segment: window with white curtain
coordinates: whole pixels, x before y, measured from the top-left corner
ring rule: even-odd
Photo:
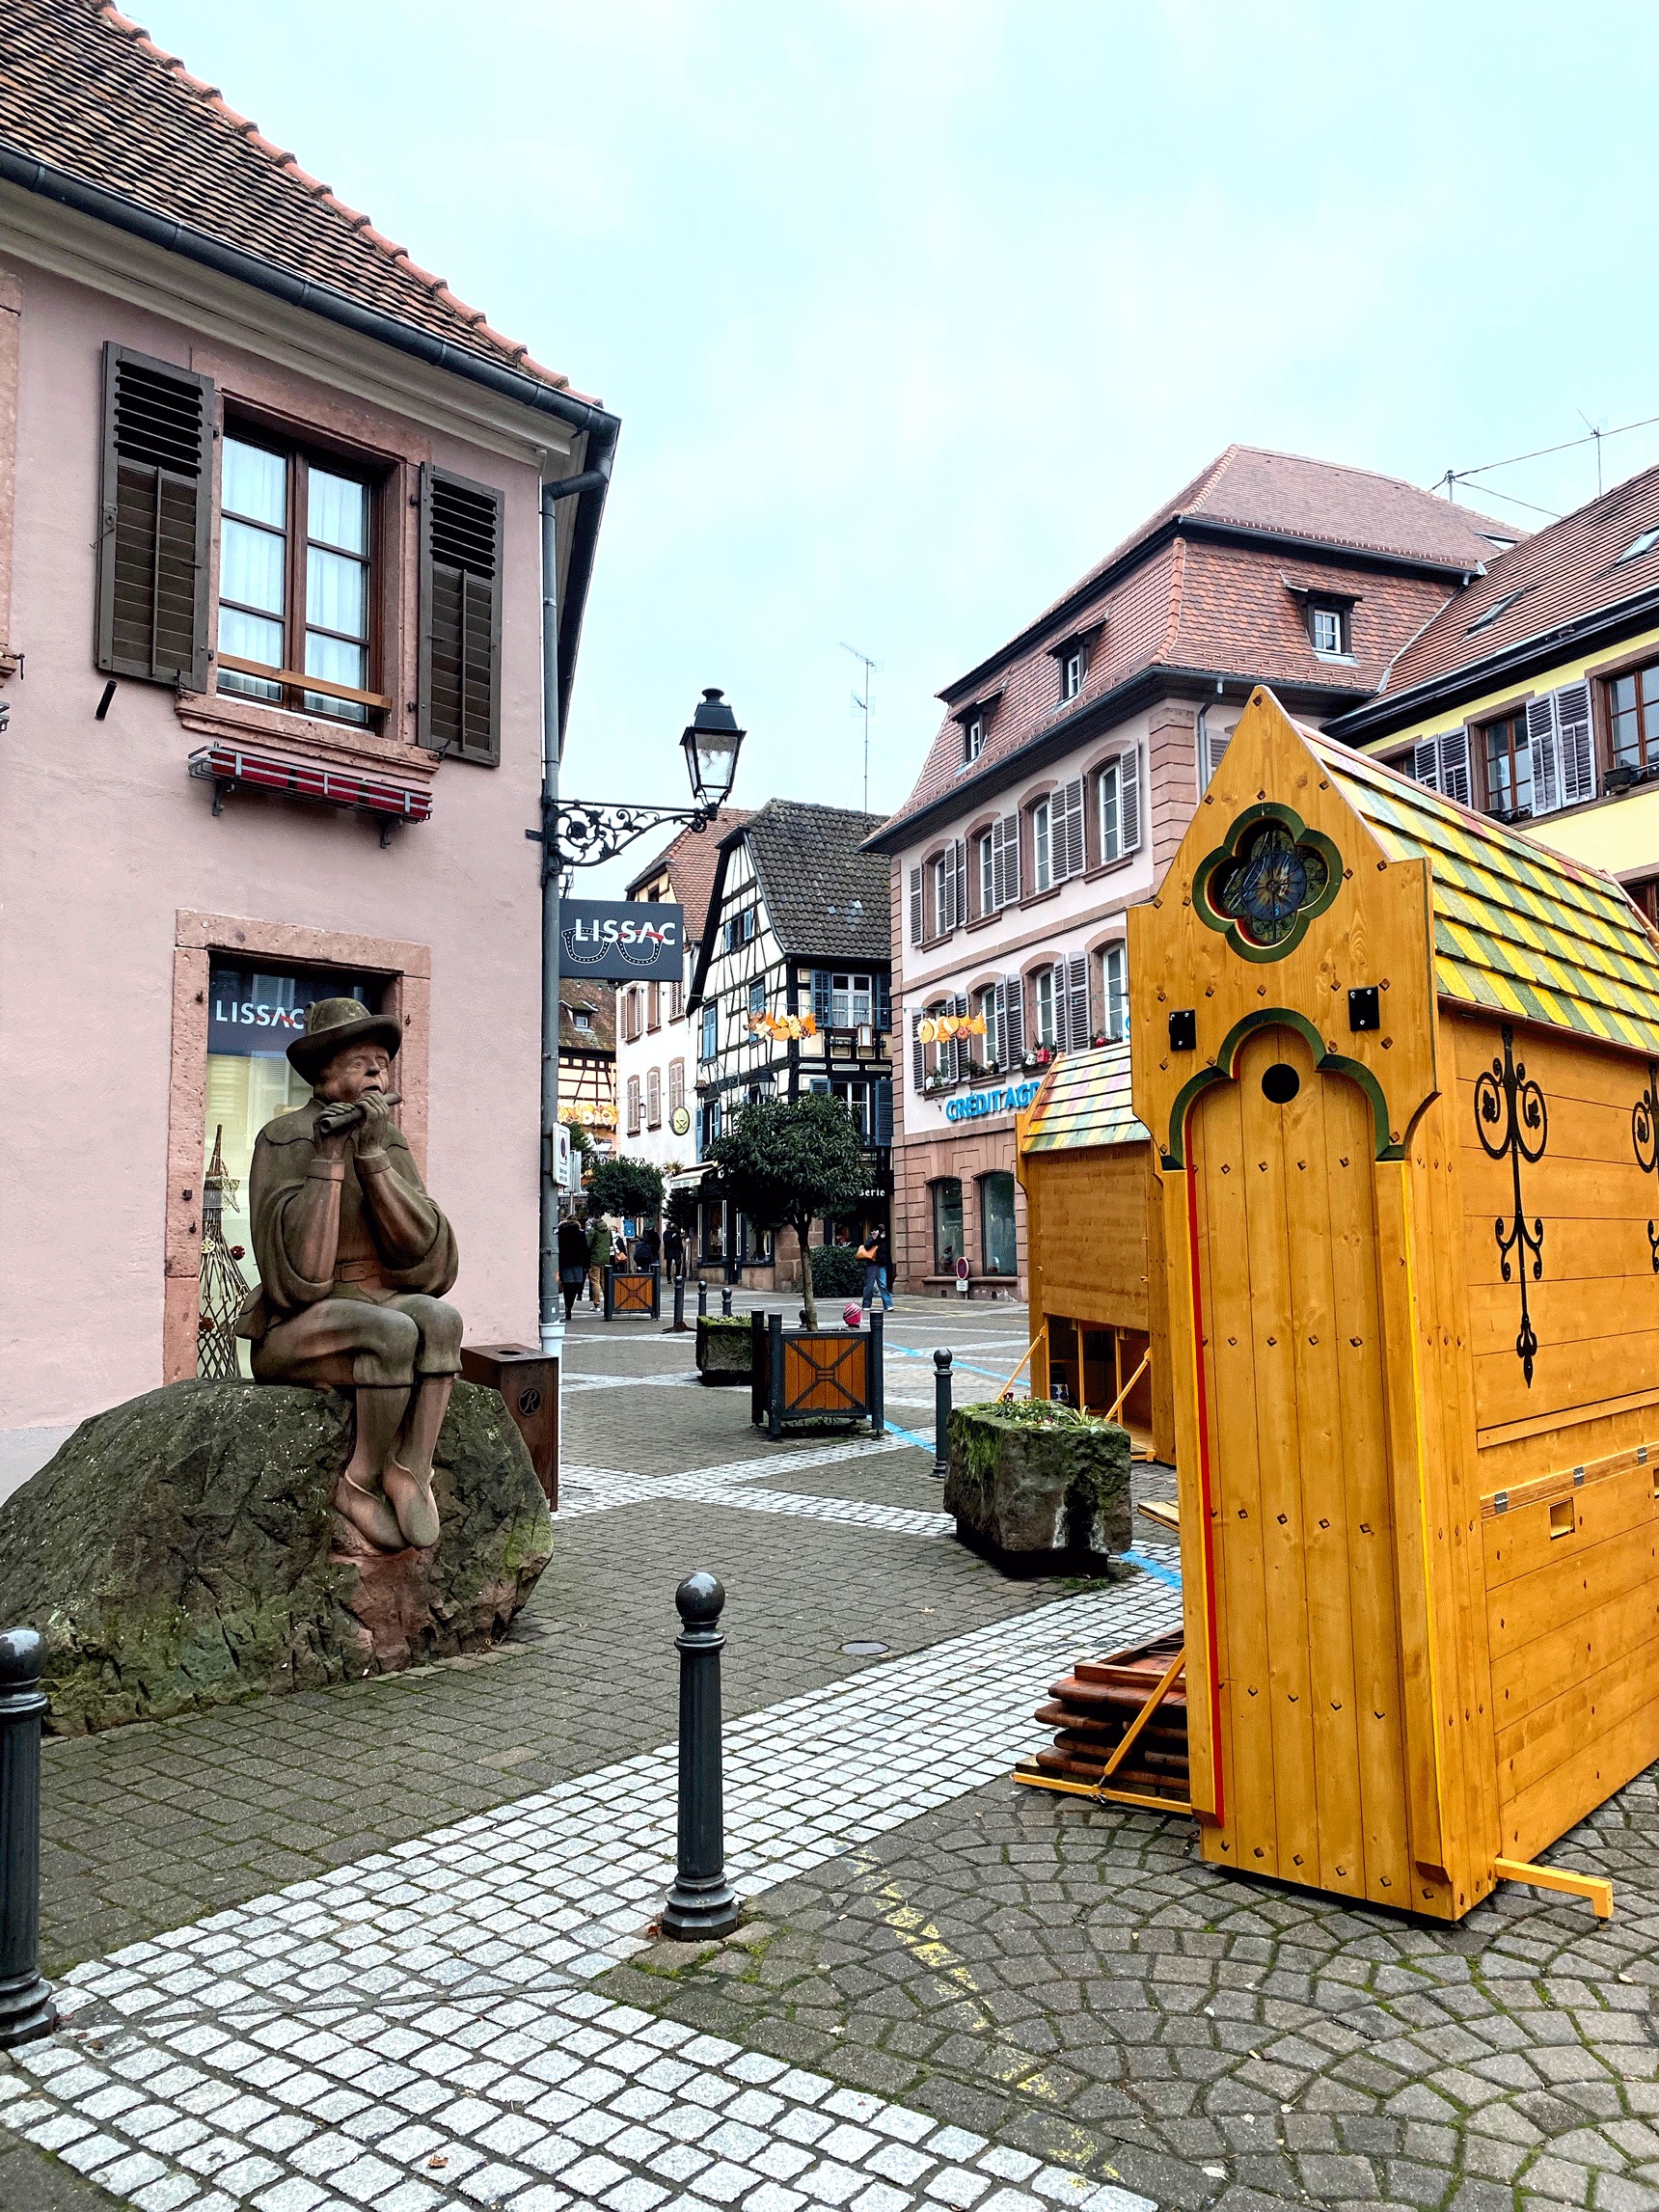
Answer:
[[[1105,946],[1101,954],[1101,999],[1104,1012],[1105,1035],[1112,1040],[1120,1040],[1129,1034],[1129,1009],[1126,946],[1121,942]]]
[[[1032,994],[1034,1014],[1032,1042],[1036,1045],[1053,1049],[1057,1040],[1057,994],[1056,971],[1052,967],[1039,971],[1032,980]]]
[[[1053,878],[1051,840],[1051,812],[1049,800],[1043,798],[1031,809],[1033,892],[1043,892],[1051,888]]]

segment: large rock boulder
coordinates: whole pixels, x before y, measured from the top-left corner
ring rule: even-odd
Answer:
[[[696,1324],[695,1363],[700,1381],[706,1385],[726,1386],[750,1383],[753,1362],[751,1318],[700,1316]]]
[[[956,1408],[950,1413],[944,1508],[956,1517],[959,1537],[1013,1572],[1107,1573],[1112,1555],[1128,1551],[1131,1540],[1130,1442],[1127,1430],[1043,1401],[986,1404]]]
[[[350,1450],[353,1414],[347,1396],[310,1388],[190,1380],[154,1391],[85,1421],[49,1463],[0,1507],[0,1625],[33,1625],[45,1638],[49,1728],[67,1734],[178,1713],[262,1692],[319,1686],[486,1646],[502,1636],[527,1599],[551,1553],[552,1522],[526,1446],[497,1392],[458,1380],[439,1440],[434,1484],[443,1531],[436,1546],[365,1560],[339,1554],[329,1494]]]

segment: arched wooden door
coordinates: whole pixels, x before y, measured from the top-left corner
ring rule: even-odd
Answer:
[[[1210,1459],[1225,1826],[1203,1831],[1206,1858],[1401,1905],[1411,1899],[1373,1174],[1374,1127],[1370,1104],[1350,1080],[1318,1072],[1303,1037],[1289,1026],[1264,1027],[1244,1043],[1234,1080],[1213,1084],[1195,1101],[1187,1132],[1198,1214],[1198,1314]]]

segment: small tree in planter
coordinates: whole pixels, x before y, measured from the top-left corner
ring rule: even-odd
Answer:
[[[700,1203],[697,1191],[691,1187],[680,1187],[668,1192],[665,1204],[666,1218],[687,1235],[691,1234],[697,1228]]]
[[[597,1161],[585,1186],[589,1211],[594,1216],[603,1214],[655,1220],[663,1208],[664,1181],[661,1169],[649,1161],[617,1157]]]
[[[1037,1571],[1057,1567],[1104,1571],[1110,1553],[1128,1551],[1131,1538],[1129,1437],[1126,1430],[1048,1400],[1007,1400],[957,1407],[950,1415],[944,1507],[956,1516],[959,1536],[1013,1570]]]
[[[813,1221],[822,1216],[836,1217],[857,1212],[863,1198],[869,1163],[845,1104],[825,1094],[811,1093],[794,1102],[759,1101],[747,1106],[731,1132],[708,1148],[728,1199],[757,1226],[775,1232],[783,1226],[794,1230],[800,1247],[807,1327],[817,1329],[818,1318],[808,1242]]]

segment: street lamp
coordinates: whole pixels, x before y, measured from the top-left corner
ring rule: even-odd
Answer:
[[[702,698],[681,739],[694,796],[712,815],[728,797],[735,778],[738,757],[745,735],[720,689],[705,689]]]

